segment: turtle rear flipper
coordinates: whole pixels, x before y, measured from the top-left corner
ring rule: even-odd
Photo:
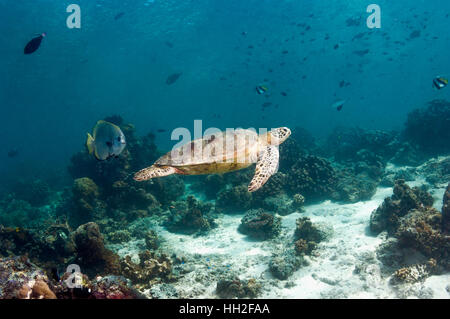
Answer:
[[[266,146],[258,155],[258,160],[256,165],[255,174],[253,178],[248,186],[248,191],[252,192],[257,190],[265,184],[270,177],[278,171],[279,163],[279,153],[278,146]]]
[[[170,166],[159,166],[153,165],[151,166],[141,170],[134,175],[134,180],[139,181],[143,181],[148,180],[152,178],[160,177],[169,175],[174,174],[180,173],[180,171],[174,167]]]

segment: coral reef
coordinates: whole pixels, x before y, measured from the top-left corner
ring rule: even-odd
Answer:
[[[27,227],[33,224],[39,224],[41,220],[38,209],[31,206],[27,201],[16,199],[11,195],[7,195],[0,203],[0,224],[5,226],[12,227]]]
[[[49,281],[44,271],[33,264],[25,257],[15,257],[13,258],[0,258],[0,299],[56,299],[56,295],[54,293],[49,287]]]
[[[109,275],[107,276],[97,276],[92,281],[83,273],[74,274],[66,272],[59,280],[52,285],[55,293],[58,299],[139,299],[145,297],[133,287],[130,280],[120,276]]]
[[[289,248],[274,254],[271,258],[269,264],[269,270],[274,277],[280,280],[285,280],[289,278],[292,274],[302,266],[305,262],[302,256],[297,255],[294,249]]]
[[[444,194],[443,200],[442,213],[442,226],[444,231],[448,234],[450,233],[450,183],[449,183]]]
[[[178,201],[173,203],[170,208],[170,214],[164,225],[169,230],[173,232],[179,232],[191,234],[201,231],[202,232],[206,231],[216,226],[216,225],[210,213],[213,209],[213,205],[210,203],[204,203],[198,200],[193,196],[188,196],[185,201]]]
[[[436,186],[440,186],[442,184],[447,184],[450,179],[450,157],[440,157],[438,158],[434,158],[429,160],[421,166],[416,169],[418,173],[425,177],[426,181],[432,185]]]
[[[248,211],[247,211],[243,218],[242,217],[241,223],[238,228],[240,232],[249,236],[256,239],[263,240],[277,236],[280,232],[281,226],[281,219],[278,217],[276,217],[272,214],[267,212],[262,209],[253,209]]]
[[[288,215],[295,212],[303,212],[303,206],[305,201],[304,197],[300,194],[295,194],[292,198],[285,194],[269,197],[263,200],[262,207],[268,210],[273,211],[282,216]]]
[[[208,199],[215,199],[221,190],[226,187],[227,183],[226,179],[224,174],[209,174],[211,175],[187,176],[185,178],[192,180],[191,190],[194,190],[195,192],[204,193]]]
[[[269,178],[266,184],[261,187],[257,192],[253,193],[253,201],[252,206],[254,207],[264,200],[270,197],[284,194],[284,190],[288,177],[285,173],[278,172]]]
[[[90,292],[91,299],[139,299],[144,297],[131,285],[129,280],[121,276],[107,276],[103,277],[97,277],[88,285]]]
[[[390,280],[390,284],[394,285],[408,283],[414,283],[425,280],[431,274],[432,274],[436,267],[436,260],[431,259],[425,263],[421,264],[416,264],[406,267],[401,268],[395,271]]]
[[[12,187],[12,191],[15,199],[27,201],[30,205],[35,206],[41,206],[48,203],[50,197],[52,192],[48,184],[43,181],[39,179],[28,181],[20,180]]]
[[[405,168],[407,169],[391,170],[387,170],[384,174],[380,182],[380,185],[387,187],[392,187],[395,185],[395,181],[401,179],[407,181],[411,181],[415,180],[416,176],[416,172],[415,169],[411,168]]]
[[[327,240],[332,236],[333,232],[333,228],[330,226],[324,224],[318,223],[313,224],[308,217],[303,217],[296,220],[296,228],[294,234],[294,250],[297,255],[302,256],[307,255],[311,255],[313,251],[317,248],[317,244],[323,241]]]
[[[373,180],[367,177],[360,177],[353,174],[351,170],[347,169],[344,169],[337,172],[337,180],[336,185],[330,196],[334,200],[343,202],[348,203],[354,203],[360,201],[368,200],[376,193],[377,183]]]
[[[420,151],[418,146],[414,144],[404,141],[398,147],[394,155],[389,161],[397,165],[416,166],[420,165],[425,159],[424,155]]]
[[[145,235],[144,239],[145,239],[146,248],[151,251],[154,250],[156,250],[159,246],[160,245],[158,237],[156,232],[152,230],[150,230],[146,232]]]
[[[296,220],[296,227],[294,235],[294,238],[298,240],[299,239],[305,240],[309,244],[314,245],[322,241],[328,240],[332,236],[333,230],[330,226],[324,224],[318,223],[313,224],[308,217],[302,217]]]
[[[131,238],[131,237],[130,233],[126,230],[118,230],[106,234],[106,240],[111,243],[115,243],[115,244],[129,241]]]
[[[118,181],[113,184],[111,190],[106,200],[110,209],[116,209],[124,211],[145,210],[149,213],[155,211],[157,211],[160,206],[160,204],[153,194],[148,192],[143,188],[139,188],[135,185],[124,181]],[[129,222],[134,219],[128,218]]]
[[[304,196],[306,202],[310,202],[317,201],[329,198],[335,187],[337,182],[336,172],[329,162],[322,158],[311,155],[299,158],[292,167],[289,173],[290,178],[288,180],[287,184],[289,191],[293,194],[300,194]]]
[[[87,177],[84,177],[75,179],[72,187],[73,201],[73,206],[74,208],[69,216],[69,221],[76,226],[90,221],[102,219],[106,213],[106,203],[99,199],[100,194],[98,187],[93,180]]]
[[[182,178],[178,176],[174,175],[169,176],[155,179],[149,182],[143,182],[144,187],[146,191],[154,195],[159,202],[165,205],[169,205],[171,202],[176,200],[184,194],[185,190],[185,185]]]
[[[93,222],[89,222],[89,223],[79,226],[77,230],[73,233],[73,238],[76,248],[76,256],[77,262],[82,269],[87,269],[83,272],[93,276],[99,274],[119,274],[120,270],[119,257],[111,251],[105,248],[102,234],[100,232],[98,225]]]
[[[391,234],[397,230],[399,223],[399,219],[407,214],[412,209],[418,209],[422,207],[428,207],[432,206],[433,202],[431,195],[417,187],[411,188],[406,184],[404,180],[396,180],[392,196],[385,199],[382,205],[372,212],[370,219],[370,230],[376,234],[380,233],[381,231],[386,230]]]
[[[123,275],[127,278],[129,278],[137,289],[148,288],[154,284],[162,281],[169,282],[175,280],[172,270],[172,262],[169,257],[164,254],[158,254],[147,250],[139,253],[139,264],[137,264],[132,261],[130,255],[121,260],[121,266]]]
[[[49,267],[55,266],[59,263],[64,263],[73,255],[75,248],[72,240],[70,236],[70,229],[67,225],[59,224],[52,224],[43,229],[31,229],[4,227],[0,225],[0,255],[9,256],[28,255],[32,262]]]
[[[443,100],[434,100],[429,102],[427,107],[422,109],[417,109],[408,114],[407,120],[405,124],[405,128],[403,132],[404,138],[412,144],[419,146],[421,151],[428,155],[444,155],[450,153],[450,146],[449,142],[450,138],[450,130],[448,129],[450,126],[450,102]]]
[[[411,247],[422,253],[423,255],[434,258],[439,262],[446,263],[445,267],[450,266],[450,238],[442,232],[442,214],[433,208],[424,208],[420,209],[413,209],[409,211],[409,213],[400,219],[398,228],[394,236],[399,239],[399,244],[403,247]]]
[[[329,154],[334,154],[335,159],[340,162],[355,162],[368,160],[373,163],[375,159],[379,161],[387,162],[394,154],[398,144],[397,137],[394,132],[387,132],[379,130],[366,130],[359,128],[351,128],[337,127],[329,136],[326,143],[326,148]]]
[[[444,220],[444,209],[448,194],[444,194],[444,205],[442,214],[432,207],[433,200],[430,194],[418,188],[411,188],[402,180],[398,180],[394,188],[394,195],[385,199],[382,205],[371,214],[371,230],[378,232],[386,229],[390,237],[376,250],[380,260],[389,267],[402,267],[393,274],[392,283],[410,283],[424,279],[432,272],[437,273],[450,269],[450,241]],[[422,262],[411,265],[408,260],[418,260]]]
[[[216,291],[218,296],[221,298],[256,298],[259,294],[261,290],[261,286],[256,280],[252,278],[247,280],[241,280],[236,277],[226,278],[220,279],[217,283]]]
[[[223,190],[219,193],[216,202],[216,207],[219,211],[232,212],[241,212],[246,210],[250,208],[252,200],[252,193],[248,192],[246,185],[242,185],[238,186],[235,186],[231,188]]]

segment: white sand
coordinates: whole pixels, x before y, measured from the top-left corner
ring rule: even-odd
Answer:
[[[218,279],[226,273],[237,275],[241,279],[257,278],[263,285],[262,298],[450,298],[450,274],[429,277],[424,283],[420,283],[403,288],[395,289],[388,283],[389,277],[381,274],[381,264],[374,251],[383,240],[382,235],[375,237],[369,233],[368,227],[371,212],[383,202],[384,198],[392,195],[392,188],[379,188],[371,200],[352,204],[339,204],[328,201],[306,207],[303,213],[295,213],[282,217],[282,234],[278,239],[261,242],[251,240],[237,231],[242,215],[224,215],[216,220],[219,225],[205,236],[195,237],[171,233],[159,226],[155,229],[163,240],[163,250],[175,253],[180,256],[186,256],[189,261],[184,265],[187,270],[173,285],[179,293],[179,297],[194,298],[217,298],[215,290]],[[297,219],[303,216],[309,217],[313,223],[326,223],[334,228],[333,236],[327,241],[320,244],[317,250],[317,256],[307,257],[309,265],[300,267],[288,280],[282,281],[274,278],[268,270],[268,265],[272,254],[287,245],[291,245]],[[436,207],[441,210],[443,189],[434,190],[434,196],[437,200]],[[410,186],[417,186],[421,182],[411,182]],[[122,249],[121,255],[126,254],[126,249]],[[359,271],[355,272],[355,266]]]

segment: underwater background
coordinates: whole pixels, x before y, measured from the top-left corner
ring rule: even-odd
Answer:
[[[450,188],[450,87],[433,88],[433,79],[449,77],[450,1],[376,1],[381,8],[381,28],[368,29],[366,7],[374,1],[252,0],[168,0],[102,1],[0,0],[0,71],[0,124],[0,298],[44,297],[71,298],[215,298],[220,297],[323,298],[450,298]],[[202,120],[203,128],[291,128],[292,136],[280,146],[280,169],[257,193],[246,192],[255,167],[232,173],[200,176],[171,176],[140,184],[129,177],[149,165],[175,145],[170,133],[179,126],[194,130],[194,120]],[[119,126],[127,138],[127,147],[118,158],[101,162],[86,151],[86,134],[103,118]],[[68,264],[80,265],[85,287],[71,288],[66,284]],[[68,29],[66,8],[73,2],[81,7],[81,29]],[[46,35],[36,53],[23,55],[23,48],[31,38],[45,31]],[[14,270],[24,268],[41,273],[36,288],[24,293],[22,288],[32,277]],[[344,101],[342,109],[333,108],[335,101]],[[255,88],[261,86],[268,90],[260,95]]]

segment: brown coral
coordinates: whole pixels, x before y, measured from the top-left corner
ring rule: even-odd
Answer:
[[[93,274],[118,274],[120,270],[119,260],[118,256],[111,251],[105,248],[102,234],[100,233],[98,225],[95,223],[91,222],[80,226],[74,233],[73,238],[76,246],[77,258],[81,266],[87,267]]]

